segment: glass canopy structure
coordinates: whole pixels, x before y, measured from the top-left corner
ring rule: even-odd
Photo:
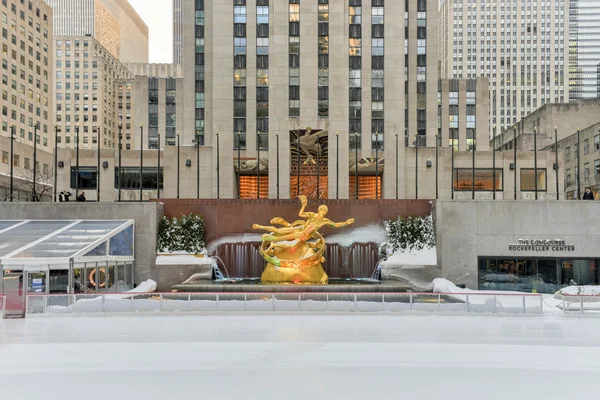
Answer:
[[[133,288],[134,276],[134,220],[0,220],[0,268],[2,275],[0,281],[0,294],[16,290],[23,295],[32,294],[90,293],[100,292],[121,292]]]

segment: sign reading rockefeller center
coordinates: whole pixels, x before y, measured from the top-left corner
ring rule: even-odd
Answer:
[[[575,251],[575,244],[567,244],[564,239],[518,239],[518,243],[509,243],[509,251],[537,251],[542,252],[549,251],[564,252],[568,252]]]

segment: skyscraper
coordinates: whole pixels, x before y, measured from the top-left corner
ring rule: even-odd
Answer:
[[[54,23],[54,36],[92,36],[117,59],[123,62],[148,62],[148,27],[132,7],[127,0],[45,0],[53,7]]]
[[[0,12],[2,20],[1,52],[0,57],[2,63],[0,89],[1,94],[0,105],[2,109],[0,135],[0,201],[9,201],[9,175],[13,175],[13,197],[15,201],[32,199],[34,175],[37,186],[35,191],[38,198],[51,199],[52,194],[51,187],[53,183],[52,152],[54,144],[54,130],[52,125],[54,101],[52,96],[53,70],[54,57],[53,53],[52,12],[51,8],[41,0],[30,0],[26,1],[1,1]],[[11,145],[11,133],[13,140]]]
[[[569,5],[569,75],[570,96],[571,100],[600,98],[600,28],[599,24],[600,16],[600,0],[570,0]]]
[[[183,0],[173,0],[173,63],[177,64],[181,64],[183,56],[183,45],[182,41],[183,37]]]
[[[441,4],[440,17],[440,53],[442,77],[469,78],[485,76],[490,78],[490,135],[498,134],[544,104],[551,102],[565,102],[569,97],[568,61],[569,57],[569,2],[564,0],[551,1],[539,0],[513,0],[505,1],[495,0],[483,2],[472,0],[446,0]]]

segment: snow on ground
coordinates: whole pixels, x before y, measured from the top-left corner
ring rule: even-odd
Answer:
[[[71,399],[83,394],[86,400],[125,399],[178,399],[197,398],[282,400],[396,398],[482,400],[540,398],[547,399],[588,398],[600,390],[600,337],[600,319],[565,319],[491,317],[395,316],[216,316],[70,318],[0,320],[0,397],[8,399]]]

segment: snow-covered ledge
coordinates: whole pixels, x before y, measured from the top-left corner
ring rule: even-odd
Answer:
[[[157,254],[156,265],[156,271],[158,291],[163,292],[171,291],[171,286],[182,283],[194,275],[196,280],[212,280],[213,268],[217,260],[205,254],[199,255],[188,254],[183,252],[176,253],[162,254]]]
[[[437,260],[437,250],[435,246],[431,248],[424,248],[420,250],[416,250],[398,251],[388,257],[388,259],[380,263],[381,273],[382,280],[390,280],[401,281],[408,284],[416,290],[420,290],[430,285],[433,279],[441,277],[441,269],[438,265]]]

